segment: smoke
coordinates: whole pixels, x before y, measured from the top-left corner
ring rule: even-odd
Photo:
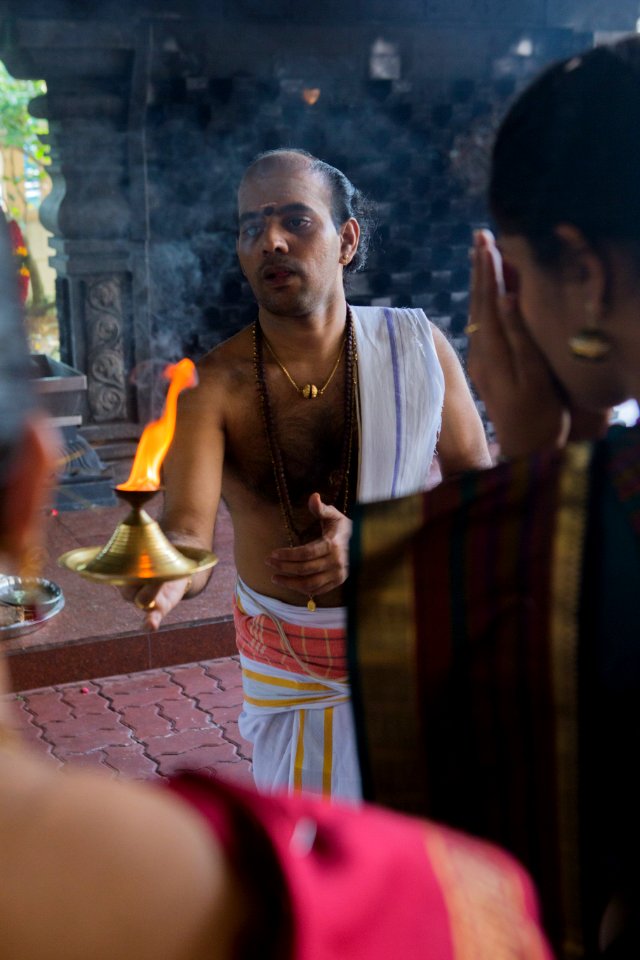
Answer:
[[[495,74],[484,79],[462,78],[438,83],[429,78],[364,80],[352,65],[336,67],[330,57],[297,57],[293,48],[275,58],[268,78],[241,73],[212,78],[204,41],[168,25],[156,38],[151,101],[146,114],[149,190],[149,254],[154,353],[169,361],[186,354],[195,359],[250,321],[256,313],[251,293],[239,271],[235,256],[236,190],[246,165],[260,151],[281,147],[301,147],[338,168],[378,204],[380,224],[365,272],[353,276],[347,292],[353,303],[420,306],[464,348],[469,279],[468,250],[472,229],[488,222],[483,190],[488,151],[495,125],[523,70],[509,43],[497,54]],[[536,41],[532,62],[549,61],[557,51]]]

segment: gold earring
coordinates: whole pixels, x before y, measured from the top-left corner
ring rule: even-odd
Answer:
[[[587,302],[584,307],[587,320],[585,327],[569,339],[569,349],[575,358],[592,362],[600,362],[608,358],[612,345],[610,339],[603,331],[598,328],[595,307],[591,302]]]

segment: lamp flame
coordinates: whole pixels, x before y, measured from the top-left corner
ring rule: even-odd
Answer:
[[[163,373],[170,381],[163,411],[159,419],[151,422],[146,426],[141,436],[128,480],[124,483],[117,486],[116,490],[127,491],[156,491],[160,485],[160,468],[173,439],[176,422],[178,396],[185,389],[196,387],[198,381],[197,372],[192,361],[186,358],[173,365],[168,366]]]

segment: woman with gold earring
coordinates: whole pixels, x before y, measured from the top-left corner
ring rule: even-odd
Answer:
[[[599,47],[547,69],[512,105],[497,134],[492,156],[489,200],[498,238],[483,229],[474,238],[468,368],[495,428],[502,462],[416,497],[363,507],[355,517],[352,618],[365,766],[370,769],[367,798],[476,831],[507,847],[531,869],[540,890],[546,927],[559,957],[640,957],[639,796],[633,760],[640,751],[640,427],[608,426],[610,408],[640,396],[640,38],[635,36],[609,47]],[[405,736],[386,752],[385,731],[395,721]],[[388,688],[377,682],[382,663]],[[405,689],[405,699],[385,693]],[[407,646],[398,654],[398,636]]]
[[[637,815],[640,796],[630,761],[640,747],[640,426],[607,428],[611,408],[640,396],[640,38],[633,36],[610,46],[601,46],[550,68],[521,96],[502,124],[494,146],[489,200],[498,229],[507,289],[502,297],[497,290],[490,236],[476,237],[472,318],[480,328],[470,341],[470,371],[494,422],[503,457],[531,454],[551,458],[543,490],[557,490],[557,497],[548,502],[546,523],[555,541],[551,560],[550,634],[556,633],[559,659],[564,658],[567,717],[572,726],[564,761],[565,788],[560,787],[558,803],[565,808],[564,851],[574,850],[574,913],[586,952],[606,947],[612,957],[640,955],[640,885],[636,877],[640,843]]]
[[[531,568],[527,596],[531,642],[530,670],[543,657],[550,682],[537,688],[538,705],[544,688],[550,699],[538,714],[564,752],[553,788],[550,759],[546,783],[537,786],[555,810],[556,839],[547,842],[559,852],[553,868],[558,879],[564,875],[564,906],[550,884],[543,880],[543,899],[576,957],[605,949],[610,957],[640,956],[640,885],[636,877],[640,843],[637,814],[640,797],[631,761],[640,748],[640,426],[608,425],[611,408],[640,396],[640,40],[636,35],[561,62],[542,74],[514,104],[499,129],[493,150],[489,196],[504,273],[504,291],[500,290],[493,237],[485,231],[475,236],[471,320],[478,327],[470,340],[469,370],[494,424],[505,465],[500,469],[535,485],[535,493],[524,495],[509,532],[531,547],[531,518],[537,515],[547,538]],[[534,630],[534,611],[547,611]],[[522,846],[507,844],[522,855]]]
[[[553,67],[524,93],[503,122],[494,147],[489,201],[496,223],[505,284],[503,292],[497,287],[495,243],[488,231],[479,231],[473,244],[474,279],[471,314],[474,332],[469,345],[469,368],[495,426],[503,457],[561,447],[568,438],[605,433],[608,408],[640,395],[640,190],[636,171],[640,153],[640,42],[632,38],[611,47],[601,47]]]

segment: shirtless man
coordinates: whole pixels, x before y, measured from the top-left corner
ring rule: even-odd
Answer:
[[[239,231],[236,252],[258,304],[258,320],[210,352],[198,365],[200,385],[181,397],[175,438],[165,466],[164,528],[175,543],[210,549],[219,500],[223,497],[233,520],[238,585],[235,612],[245,698],[240,731],[254,743],[254,776],[263,790],[284,786],[358,798],[360,785],[347,682],[343,588],[348,573],[349,507],[354,500],[397,496],[424,488],[435,447],[443,477],[491,464],[482,426],[455,351],[420,311],[347,307],[343,273],[359,266],[361,231],[357,216],[361,195],[339,171],[299,151],[277,151],[258,157],[246,171],[238,193]],[[135,602],[147,609],[147,625],[154,629],[179,600],[202,591],[208,575],[139,590]]]

